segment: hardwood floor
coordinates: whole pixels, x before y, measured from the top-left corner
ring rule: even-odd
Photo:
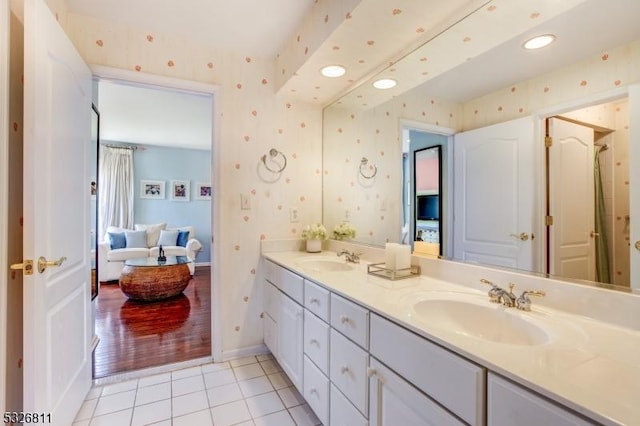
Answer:
[[[100,341],[93,355],[94,378],[98,378],[139,369],[199,358],[211,355],[211,316],[210,267],[197,267],[193,278],[181,295],[168,299],[152,302],[141,302],[130,300],[121,292],[117,282],[109,283],[101,283],[96,308],[95,329]]]

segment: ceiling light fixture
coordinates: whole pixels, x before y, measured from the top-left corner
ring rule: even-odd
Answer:
[[[384,78],[385,79],[380,79],[374,82],[373,86],[378,89],[389,89],[394,87],[397,85],[397,81],[392,79]]]
[[[547,34],[543,35],[537,36],[530,39],[523,44],[523,48],[531,50],[542,48],[552,43],[556,38],[556,36],[552,34]]]
[[[328,65],[330,66],[323,67],[321,70],[321,74],[326,77],[331,78],[335,78],[343,76],[346,72],[346,68],[342,66],[338,65]]]

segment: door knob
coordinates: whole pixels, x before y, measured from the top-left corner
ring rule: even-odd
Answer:
[[[523,232],[518,235],[516,234],[510,234],[510,236],[521,240],[522,241],[526,241],[529,239],[529,235],[527,233]]]
[[[591,238],[598,237],[600,236],[600,234],[594,231],[591,231],[591,235],[590,233]]]
[[[56,267],[61,266],[64,261],[66,261],[67,258],[63,256],[59,259],[55,261],[47,261],[46,258],[45,258],[41,256],[38,260],[38,272],[43,273],[46,269],[48,267]]]
[[[634,246],[636,249],[636,250],[640,251],[640,240],[639,240],[635,242]]]
[[[23,263],[11,264],[9,269],[14,270],[22,270],[25,276],[26,275],[32,275],[33,273],[33,260],[27,259],[22,262]]]

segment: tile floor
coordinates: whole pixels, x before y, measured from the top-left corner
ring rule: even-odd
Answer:
[[[309,407],[270,354],[242,358],[223,363],[212,363],[203,365],[92,388],[76,417],[74,425],[91,426],[157,425],[168,426],[228,426],[233,425],[250,426],[313,426],[321,424]]]

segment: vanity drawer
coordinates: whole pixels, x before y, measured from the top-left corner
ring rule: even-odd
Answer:
[[[480,425],[484,423],[485,415],[485,394],[486,370],[433,343],[375,314],[371,318],[371,354],[442,405],[471,425]]]
[[[333,426],[368,426],[368,421],[362,415],[348,400],[334,385],[331,385],[330,406],[331,407],[330,414],[330,424]]]
[[[342,297],[335,294],[331,294],[331,326],[365,349],[368,349],[369,341],[369,311],[350,301]]]
[[[266,261],[265,274],[265,278],[279,289],[298,303],[303,305],[303,293],[304,289],[303,278],[292,272],[270,261]]]
[[[589,425],[593,424],[565,409],[531,392],[492,373],[488,375],[488,424],[494,426],[508,426],[516,423],[520,426],[532,426],[543,425],[564,426]]]
[[[304,352],[318,367],[324,374],[329,374],[328,368],[329,362],[329,342],[330,328],[328,324],[324,322],[309,311],[305,309],[304,314]]]
[[[336,331],[331,329],[330,381],[338,388],[365,417],[368,415],[368,379],[367,375],[368,359],[368,353],[359,347]]]
[[[304,397],[306,401],[315,413],[322,424],[326,425],[329,418],[330,383],[328,378],[305,356],[304,361]]]
[[[305,285],[304,306],[327,323],[330,321],[330,292],[327,290],[312,282],[305,280]]]
[[[278,321],[278,317],[280,292],[275,286],[267,281],[263,281],[263,308],[265,313],[269,316],[276,322]]]

